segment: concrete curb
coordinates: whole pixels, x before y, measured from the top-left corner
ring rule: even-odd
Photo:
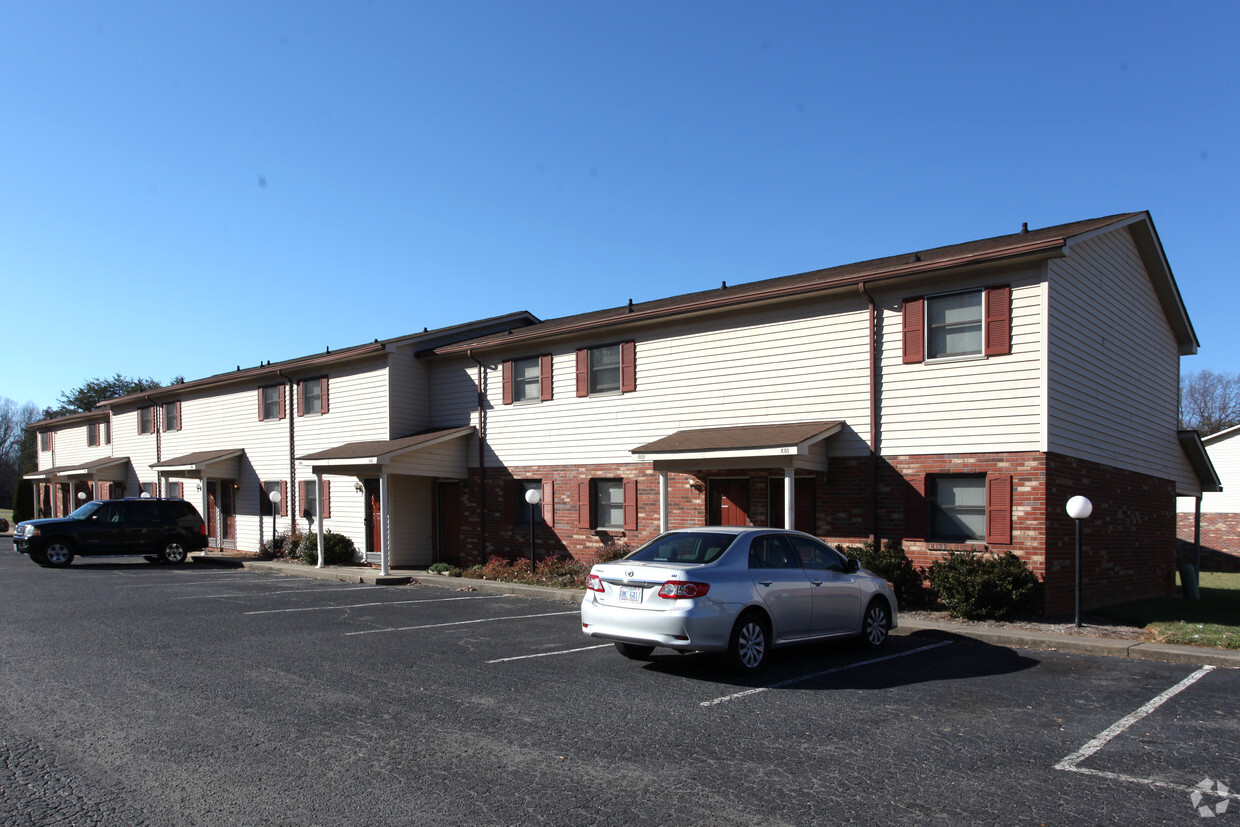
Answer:
[[[1240,651],[1071,635],[944,622],[903,619],[893,635],[930,634],[962,637],[1003,647],[1152,660],[1189,664],[1240,668]],[[421,585],[460,591],[474,591],[535,597],[575,605],[580,603],[583,593],[581,589],[567,589],[437,575],[421,569],[392,570],[388,576],[380,575],[377,569],[329,566],[321,569],[301,564],[212,555],[193,554],[194,562],[235,567],[314,579],[374,585]]]

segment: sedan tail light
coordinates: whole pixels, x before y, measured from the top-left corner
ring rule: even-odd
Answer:
[[[588,591],[592,591],[602,593],[605,591],[601,578],[597,575],[591,574],[588,578],[586,587]]]
[[[707,583],[671,580],[665,582],[658,592],[658,596],[667,599],[689,599],[701,597],[707,594],[711,585]]]

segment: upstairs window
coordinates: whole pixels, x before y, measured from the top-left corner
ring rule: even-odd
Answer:
[[[545,354],[541,356],[512,360],[505,360],[501,366],[503,390],[503,404],[509,404],[542,401],[550,401],[553,397],[552,370],[553,363],[551,354]]]
[[[908,299],[903,302],[902,323],[902,358],[904,363],[918,363],[929,360],[1002,355],[1011,353],[1011,289],[1007,285],[984,289]]]
[[[48,452],[52,450],[53,439],[53,435],[51,431],[43,431],[39,433],[39,451]]]
[[[163,423],[165,432],[181,430],[182,425],[181,410],[181,404],[178,400],[177,402],[163,403]]]
[[[99,425],[101,436],[101,440],[102,444],[112,444],[112,435],[111,424],[110,420]]]
[[[273,385],[259,388],[259,420],[285,419],[285,393],[283,385]]]
[[[97,447],[100,443],[100,425],[94,423],[87,425],[86,431],[87,443],[88,447]]]
[[[303,380],[298,385],[298,416],[315,415],[328,413],[328,381],[326,375]]]
[[[138,409],[138,434],[150,434],[154,432],[154,406],[148,406]]]
[[[629,341],[578,350],[576,354],[577,397],[632,392],[636,390],[635,354],[635,342]]]
[[[930,359],[981,355],[983,350],[982,333],[982,291],[926,298],[926,324],[927,328],[926,357]]]

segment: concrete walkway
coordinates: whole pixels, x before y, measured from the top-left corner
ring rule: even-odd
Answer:
[[[905,635],[923,633],[958,636],[1006,647],[1145,659],[1190,664],[1240,668],[1240,651],[1191,646],[1174,645],[1006,628],[1000,625],[968,624],[901,618],[899,627],[892,634]],[[566,589],[445,576],[430,573],[423,569],[391,569],[389,575],[381,575],[377,568],[334,566],[319,568],[299,563],[206,553],[194,553],[190,557],[195,563],[228,566],[313,579],[332,580],[341,582],[399,586],[413,584],[460,591],[467,590],[528,596],[576,605],[582,601],[581,589]]]

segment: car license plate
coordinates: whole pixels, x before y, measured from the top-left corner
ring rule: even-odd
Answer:
[[[638,603],[642,602],[642,595],[643,589],[639,587],[619,587],[619,598],[620,602],[633,602]]]

